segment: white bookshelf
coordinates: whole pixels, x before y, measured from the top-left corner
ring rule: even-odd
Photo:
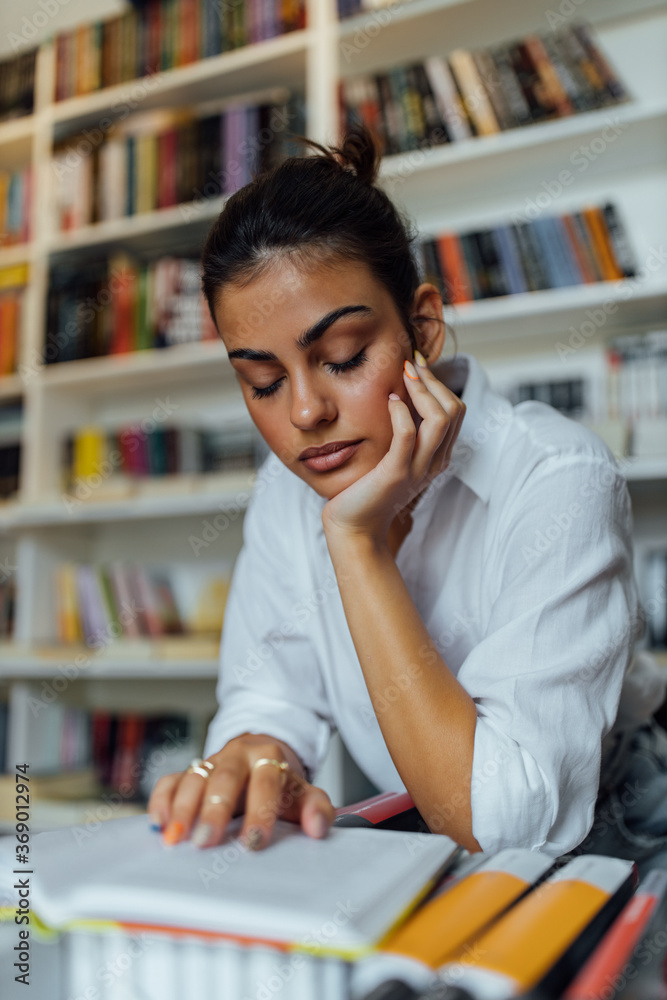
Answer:
[[[20,342],[20,374],[0,379],[0,401],[22,398],[25,412],[21,484],[19,497],[0,505],[0,559],[17,565],[18,597],[15,641],[0,646],[0,682],[7,690],[11,706],[8,762],[29,757],[31,721],[26,704],[44,680],[54,676],[75,650],[53,650],[54,616],[50,571],[61,560],[99,561],[124,554],[148,562],[191,558],[187,541],[209,517],[232,511],[229,525],[199,558],[232,563],[240,549],[243,514],[254,477],[249,473],[175,483],[172,491],[147,484],[121,497],[103,491],[69,511],[59,485],[59,456],[64,430],[84,421],[128,421],[149,412],[158,397],[174,400],[181,416],[222,424],[245,408],[222,342],[208,342],[46,366],[42,360],[48,275],[51,263],[118,246],[140,253],[155,247],[175,252],[197,247],[224,203],[223,196],[61,233],[54,230],[50,152],[55,141],[94,122],[133,93],[132,83],[57,103],[53,102],[54,50],[47,42],[38,57],[35,113],[0,126],[0,167],[33,163],[36,175],[31,244],[0,249],[0,268],[25,261],[31,265]],[[665,242],[667,201],[664,196],[667,155],[667,3],[654,0],[589,0],[579,12],[594,24],[599,40],[633,97],[628,104],[384,159],[379,181],[426,235],[512,220],[566,167],[575,178],[543,211],[563,212],[609,199],[618,205],[639,264]],[[417,0],[358,15],[339,25],[333,0],[308,0],[308,28],[137,81],[137,110],[299,90],[306,94],[307,135],[321,142],[338,142],[336,80],[463,47],[478,47],[549,28],[543,4],[527,0]],[[667,312],[667,262],[642,280],[595,284],[470,303],[445,311],[462,351],[472,351],[500,383],[512,368],[560,377],[599,365],[605,340],[612,334],[664,325]],[[62,695],[78,704],[151,704],[151,694],[174,708],[187,702],[213,713],[217,655],[185,658],[146,644],[91,655],[89,668]],[[625,470],[633,497],[638,550],[666,535],[667,456],[626,461]],[[580,353],[564,365],[555,344],[609,299],[619,306]],[[613,122],[618,134],[582,171],[571,158]],[[325,787],[340,796],[342,751],[336,737],[322,774]]]

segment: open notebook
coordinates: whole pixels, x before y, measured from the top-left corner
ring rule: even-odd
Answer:
[[[222,846],[200,850],[188,840],[171,847],[164,846],[160,835],[150,830],[146,814],[107,821],[92,832],[76,826],[38,834],[32,839],[30,884],[33,915],[49,929],[112,930],[114,925],[143,925],[219,934],[240,941],[259,942],[352,960],[370,949],[398,922],[411,911],[453,862],[459,849],[447,836],[358,828],[332,828],[323,840],[310,839],[296,824],[278,820],[270,846],[258,852],[246,851],[238,837],[243,817],[232,819]],[[7,837],[0,839],[0,888],[5,917],[13,920],[12,885],[21,874],[16,875],[15,839]]]

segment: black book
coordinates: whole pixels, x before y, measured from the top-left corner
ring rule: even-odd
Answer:
[[[476,242],[485,277],[486,297],[494,297],[509,294],[506,284],[501,263],[498,256],[492,230],[482,230],[472,234]]]
[[[626,278],[635,277],[636,271],[634,256],[628,238],[627,233],[621,222],[615,206],[611,203],[607,203],[602,208],[617,264]]]
[[[414,83],[420,94],[426,123],[426,141],[429,146],[438,145],[452,141],[445,123],[441,120],[427,74],[424,67],[423,63],[415,63],[412,67]]]
[[[542,261],[540,247],[536,240],[530,223],[520,223],[512,226],[515,235],[522,265],[530,291],[534,291],[546,289],[550,286]]]

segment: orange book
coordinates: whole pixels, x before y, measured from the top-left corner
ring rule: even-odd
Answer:
[[[454,304],[473,300],[472,285],[461,247],[459,237],[452,233],[445,233],[435,238],[436,247],[447,286],[447,299]]]
[[[618,280],[623,279],[624,275],[617,263],[614,255],[603,213],[598,206],[583,208],[580,214],[589,233],[591,246],[597,261],[600,272],[603,276],[603,280]]]
[[[536,990],[541,995],[560,995],[573,972],[591,952],[634,892],[637,884],[637,869],[633,862],[605,856],[582,855],[569,862],[521,900],[483,934],[475,938],[474,945],[438,971],[439,979],[464,989],[472,987],[474,996],[484,986],[486,995],[496,995],[494,988],[508,998],[522,995],[530,990]]]
[[[136,325],[138,285],[138,272],[130,258],[120,252],[110,259],[110,273],[115,276],[111,306],[111,320],[112,328],[110,350],[110,354],[125,353],[136,349],[137,335]]]
[[[18,329],[20,314],[20,303],[19,292],[8,292],[0,296],[0,376],[12,374],[16,370],[18,339]]]

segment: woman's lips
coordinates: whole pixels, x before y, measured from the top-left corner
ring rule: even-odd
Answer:
[[[360,441],[354,444],[346,446],[334,452],[327,454],[316,456],[302,460],[303,464],[312,471],[325,472],[337,468],[350,458],[356,451],[362,442]]]

